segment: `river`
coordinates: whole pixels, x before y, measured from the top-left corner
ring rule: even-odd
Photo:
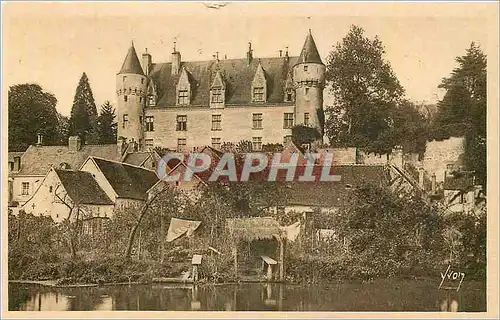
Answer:
[[[194,310],[219,311],[405,311],[409,312],[438,311],[454,303],[459,312],[486,312],[486,284],[481,282],[465,281],[459,292],[448,290],[438,290],[439,280],[398,280],[389,279],[366,283],[346,283],[304,286],[294,285],[253,283],[216,285],[170,285],[166,284],[102,286],[98,287],[61,288],[9,283],[9,310],[13,311],[20,310],[24,311],[111,310],[190,311]]]

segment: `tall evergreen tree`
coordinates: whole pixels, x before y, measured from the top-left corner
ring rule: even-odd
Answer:
[[[9,87],[8,96],[8,143],[10,151],[24,151],[28,146],[36,143],[38,133],[43,134],[43,143],[49,145],[57,143],[58,137],[58,115],[56,110],[57,98],[52,94],[44,91],[41,86],[34,84],[20,84]]]
[[[100,114],[97,120],[99,140],[99,144],[112,144],[117,142],[117,124],[115,121],[116,116],[115,114],[115,110],[112,106],[109,101],[105,101],[101,108]]]
[[[71,112],[70,123],[70,135],[78,135],[85,141],[90,144],[98,142],[97,125],[97,110],[91,88],[86,73],[84,72],[81,77],[77,87]]]
[[[465,160],[467,169],[475,172],[478,183],[485,185],[486,181],[486,101],[487,57],[475,43],[471,43],[464,56],[456,57],[458,67],[453,70],[450,77],[443,79],[440,87],[446,90],[444,97],[438,104],[438,110],[433,125],[433,139],[445,139],[451,136],[466,136],[466,147]]]

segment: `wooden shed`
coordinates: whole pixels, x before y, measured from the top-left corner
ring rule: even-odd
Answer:
[[[284,259],[285,241],[285,234],[278,221],[271,217],[251,217],[249,218],[239,218],[227,219],[227,225],[230,237],[232,241],[232,251],[234,262],[234,271],[235,277],[238,277],[238,247],[241,242],[251,243],[255,241],[266,239],[271,240],[275,240],[279,249],[278,259],[279,275],[279,281],[284,281],[285,277]],[[262,257],[262,261],[269,264],[268,268],[270,269],[273,263],[269,263],[269,261],[275,261],[264,255]]]

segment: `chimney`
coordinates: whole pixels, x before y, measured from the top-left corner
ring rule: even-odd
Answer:
[[[13,160],[14,160],[13,167],[13,171],[17,172],[20,171],[21,163],[21,157],[19,156],[15,156]]]
[[[43,144],[43,137],[42,133],[38,133],[37,136],[37,141],[36,146],[42,146]]]
[[[148,76],[152,62],[152,57],[147,51],[147,47],[145,50],[145,53],[142,54],[142,68],[146,76]]]
[[[247,58],[247,63],[249,66],[253,58],[253,51],[251,46],[251,42],[248,42],[249,48],[248,47]]]
[[[435,173],[433,173],[431,179],[431,190],[434,195],[436,192],[436,177]]]
[[[81,148],[81,138],[78,136],[70,136],[68,140],[68,146],[70,151],[79,151]]]
[[[181,54],[176,49],[176,43],[174,40],[174,49],[172,55],[172,64],[171,73],[172,75],[176,75],[179,74],[181,65]]]

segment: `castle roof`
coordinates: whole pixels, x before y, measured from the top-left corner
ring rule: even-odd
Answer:
[[[284,103],[285,89],[287,76],[297,61],[297,57],[277,57],[273,58],[253,58],[249,63],[246,58],[188,62],[182,62],[182,66],[188,73],[190,77],[191,93],[191,106],[209,106],[210,90],[219,69],[225,83],[225,106],[238,105],[249,105],[252,101],[251,85],[260,62],[265,73],[267,86],[267,104],[274,104]],[[157,89],[157,107],[176,106],[176,88],[180,75],[172,75],[171,71],[172,67],[171,63],[157,63],[152,66],[150,76]]]
[[[297,64],[304,63],[314,63],[323,64],[314,40],[311,33],[310,31],[306,38],[305,42],[300,55],[298,59]]]
[[[91,173],[80,171],[61,170],[57,169],[55,171],[68,195],[73,202],[81,204],[110,205],[114,204],[111,200],[97,183]]]
[[[128,51],[120,71],[118,74],[124,74],[128,73],[135,74],[144,75],[141,65],[134,47],[132,42],[132,44]]]

